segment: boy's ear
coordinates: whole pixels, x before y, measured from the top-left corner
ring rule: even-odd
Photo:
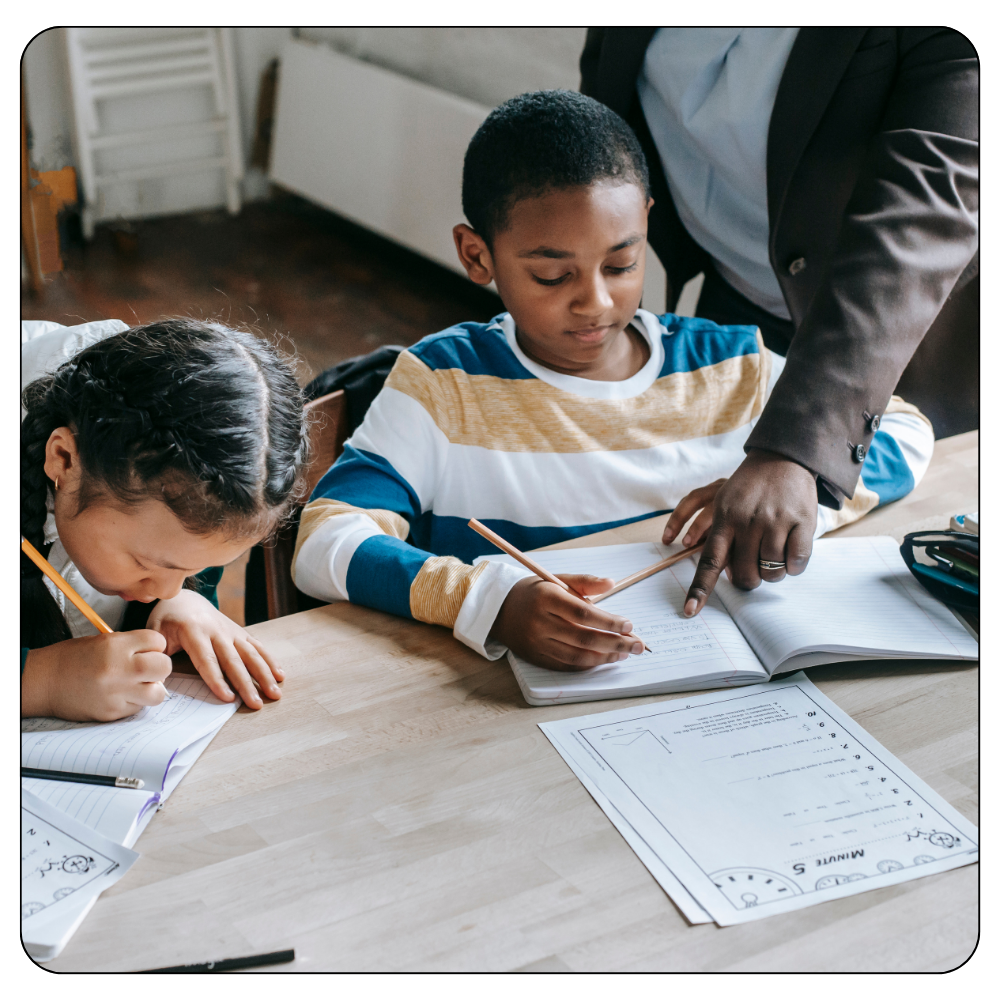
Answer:
[[[653,198],[649,197],[647,201],[646,210],[648,215],[655,202]]]
[[[453,235],[459,259],[471,280],[476,283],[485,286],[494,280],[492,257],[484,239],[465,223],[456,225],[453,229]]]

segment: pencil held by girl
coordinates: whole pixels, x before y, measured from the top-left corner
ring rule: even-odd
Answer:
[[[184,650],[216,697],[231,702],[237,693],[251,709],[280,696],[281,667],[260,643],[216,609],[213,592],[223,566],[274,531],[291,510],[306,449],[301,393],[290,367],[274,349],[251,334],[215,324],[176,319],[129,329],[116,322],[50,330],[30,340],[21,353],[28,378],[45,370],[23,389],[21,438],[21,532],[113,630],[102,635],[25,554],[21,558],[22,715],[105,721],[123,717],[163,701],[171,654]],[[67,345],[85,346],[57,367],[52,360],[69,352]]]

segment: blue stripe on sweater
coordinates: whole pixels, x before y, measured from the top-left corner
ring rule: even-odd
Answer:
[[[913,490],[916,481],[896,439],[886,432],[879,430],[874,436],[862,467],[861,478],[864,485],[878,495],[880,506],[901,498]]]
[[[367,538],[356,549],[349,564],[346,581],[348,598],[352,602],[412,619],[409,600],[410,586],[429,555],[390,535],[380,535]]]
[[[453,555],[468,563],[481,555],[498,555],[498,549],[471,529],[467,517],[442,516],[427,512],[412,522],[410,541],[422,550],[441,555]],[[610,528],[625,525],[667,512],[663,510],[615,521],[577,526],[524,526],[508,520],[479,518],[483,523],[509,542],[523,551],[580,537]]]
[[[665,314],[657,318],[670,334],[662,339],[665,351],[664,363],[660,373],[660,377],[678,372],[690,372],[702,367],[714,365],[729,358],[759,353],[756,327],[741,325],[721,326],[710,320],[694,317],[679,317],[673,314]]]
[[[421,504],[411,485],[384,457],[346,444],[343,453],[317,484],[310,499],[327,497],[365,509],[378,509],[394,511],[411,521],[420,514]]]
[[[536,378],[517,359],[510,349],[502,328],[488,329],[489,324],[466,322],[422,339],[408,350],[433,370],[446,369],[460,369],[471,375],[487,375],[505,379],[526,380]]]
[[[513,380],[526,380],[536,378],[518,361],[508,344],[501,328],[489,329],[490,324],[466,322],[425,338],[408,350],[433,370],[460,369],[471,375],[484,375]],[[701,367],[714,365],[733,357],[759,353],[755,326],[721,326],[710,320],[665,314],[658,318],[669,334],[663,340],[666,356],[659,376],[696,370]],[[502,319],[502,314],[490,322],[495,323]]]

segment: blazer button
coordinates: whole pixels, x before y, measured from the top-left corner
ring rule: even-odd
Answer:
[[[870,425],[871,432],[874,433],[878,431],[880,424],[881,420],[880,415],[876,414],[871,418]]]
[[[854,447],[853,456],[854,461],[860,464],[864,462],[866,455],[866,450],[864,444],[859,444]]]
[[[788,267],[788,271],[790,275],[794,276],[805,270],[807,265],[806,259],[804,257],[800,257],[791,262]]]

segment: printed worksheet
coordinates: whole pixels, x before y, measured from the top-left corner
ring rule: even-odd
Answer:
[[[40,958],[53,957],[69,935],[59,918],[65,913],[70,919],[86,911],[100,893],[120,879],[136,860],[138,855],[69,817],[29,792],[22,791],[21,808],[21,908],[22,936],[29,953]]]
[[[978,861],[978,830],[829,700],[801,673],[769,683],[544,724],[540,727],[576,774],[597,788],[694,899],[720,926],[740,923],[966,865]]]

